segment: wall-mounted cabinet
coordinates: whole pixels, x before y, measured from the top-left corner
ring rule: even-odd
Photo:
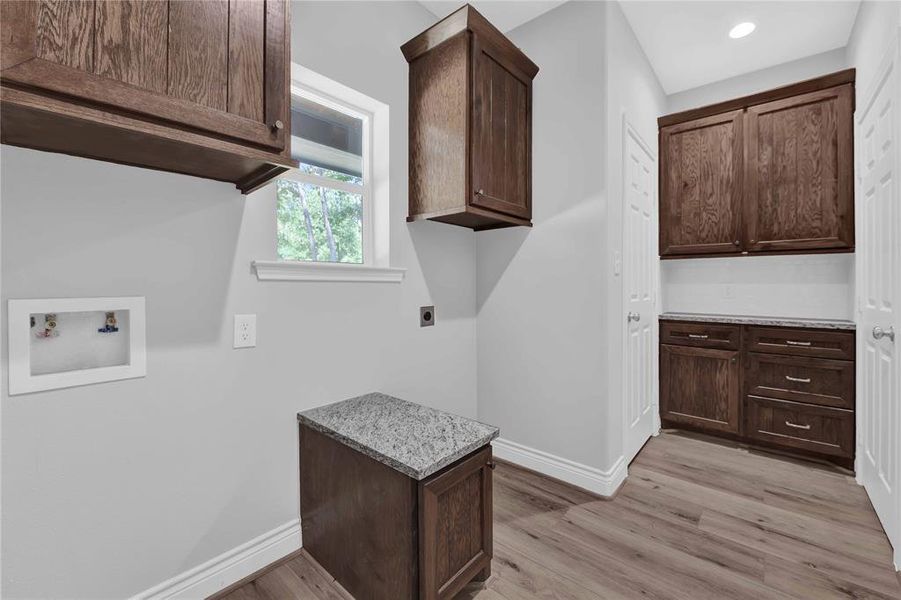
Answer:
[[[2,143],[193,175],[234,183],[246,193],[296,164],[290,158],[290,111],[289,88],[290,38],[286,0],[176,1],[27,0],[2,2],[2,58],[0,88]]]
[[[428,219],[472,228],[477,230],[531,224],[531,102],[532,82],[539,68],[472,7],[466,5],[405,44],[401,49],[409,64],[409,221]]]
[[[763,253],[850,252],[854,249],[853,140],[854,69],[766,92],[660,118],[660,256],[666,258]]]

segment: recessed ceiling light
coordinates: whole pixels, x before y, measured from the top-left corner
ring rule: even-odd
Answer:
[[[734,26],[729,33],[729,37],[733,39],[737,39],[742,38],[748,35],[754,31],[756,27],[755,23],[751,22],[744,22]]]

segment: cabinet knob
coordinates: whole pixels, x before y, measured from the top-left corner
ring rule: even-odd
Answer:
[[[492,461],[489,461],[487,464],[488,467],[493,470],[496,468],[496,463]]]
[[[284,129],[284,124],[281,120],[277,120],[271,125],[271,129],[274,131],[279,131],[283,129]]]
[[[736,240],[732,243],[736,246],[740,246],[740,240]]]
[[[477,190],[476,189],[475,194],[479,196],[483,196],[484,194],[484,190],[480,188],[480,189]]]

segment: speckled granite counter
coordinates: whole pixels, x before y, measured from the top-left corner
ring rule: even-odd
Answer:
[[[499,429],[473,420],[412,403],[380,393],[371,393],[365,395],[298,413],[298,421],[417,480],[421,480],[488,443],[499,435]]]
[[[663,320],[671,320],[749,325],[817,328],[824,329],[847,330],[853,331],[857,328],[854,322],[846,320],[816,319],[776,317],[769,317],[692,313],[662,313],[658,319]]]

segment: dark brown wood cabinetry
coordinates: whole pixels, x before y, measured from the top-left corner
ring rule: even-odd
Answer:
[[[660,320],[660,416],[664,426],[684,427],[774,448],[830,460],[848,468],[853,468],[855,408],[854,333],[850,331],[745,325],[714,324]]]
[[[663,258],[757,253],[854,251],[853,148],[853,121],[854,69],[759,94],[660,118],[660,254]]]
[[[286,0],[200,0],[188,2],[143,0],[102,1],[98,0],[13,0],[1,3],[2,61],[0,88],[2,143],[87,157],[233,182],[246,193],[296,164],[290,159],[289,26]]]
[[[449,600],[471,581],[490,577],[492,551],[492,453],[490,445],[482,447],[425,479],[418,481],[374,459],[311,428],[300,424],[300,499],[303,546],[355,598],[403,600]]]
[[[402,51],[409,64],[409,221],[428,219],[478,229],[484,229],[531,224],[531,120],[532,82],[539,68],[474,9],[467,5],[403,45]]]

